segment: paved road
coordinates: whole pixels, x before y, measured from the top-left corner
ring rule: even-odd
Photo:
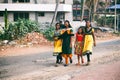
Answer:
[[[20,75],[22,74],[29,73],[33,71],[42,70],[46,68],[53,67],[55,61],[55,57],[52,56],[52,52],[47,52],[45,53],[41,53],[23,56],[22,54],[22,56],[6,57],[0,57],[0,79],[2,80],[9,79],[9,77],[14,76]],[[96,45],[98,46],[94,48],[93,55],[98,55],[99,57],[103,55],[104,55],[104,53],[108,54],[113,52],[120,51],[120,40],[116,40],[116,41],[103,42]],[[39,62],[34,62],[36,60]]]

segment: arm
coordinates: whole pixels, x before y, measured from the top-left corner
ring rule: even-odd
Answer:
[[[70,39],[70,48],[72,48],[72,36]]]
[[[74,36],[73,32],[74,31],[70,30],[70,34],[67,35],[70,36],[70,46],[72,49],[72,34]]]
[[[75,37],[74,48],[76,47],[77,38],[77,34]]]
[[[74,34],[68,34],[68,36],[74,36]]]
[[[66,32],[66,30],[64,33],[60,33],[62,34],[58,36],[58,39],[63,39]]]
[[[94,31],[92,33],[94,44],[95,47],[96,45],[96,41]]]

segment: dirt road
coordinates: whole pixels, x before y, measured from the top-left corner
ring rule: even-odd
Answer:
[[[75,66],[76,60],[76,56],[73,56],[73,58],[74,62],[67,67],[64,67],[63,64],[59,65],[59,67],[56,67],[54,66],[55,62],[55,57],[52,56],[52,46],[51,49],[44,48],[49,52],[41,52],[40,54],[40,51],[36,52],[34,50],[32,54],[15,56],[4,56],[0,57],[0,80],[81,80],[79,79],[86,80],[97,80],[95,79],[102,80],[119,80],[120,78],[119,74],[117,73],[120,73],[119,69],[120,65],[120,40],[113,40],[115,41],[102,42],[96,45],[98,46],[94,48],[92,58],[92,62],[90,66],[85,66],[83,65],[79,66]],[[85,59],[87,58],[85,57],[84,57]],[[33,61],[38,61],[36,62]],[[17,51],[16,52],[17,54]]]

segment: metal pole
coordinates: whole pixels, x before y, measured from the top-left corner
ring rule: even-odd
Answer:
[[[116,0],[115,1],[115,17],[114,24],[114,28],[115,34],[117,32],[116,27]]]
[[[117,15],[117,32],[119,32],[119,28],[120,22],[120,15]]]

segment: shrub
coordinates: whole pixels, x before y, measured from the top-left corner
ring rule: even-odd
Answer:
[[[21,19],[17,20],[17,21],[13,23],[9,23],[8,28],[8,29],[4,31],[4,33],[0,35],[1,39],[3,40],[7,39],[8,40],[12,40],[20,38],[24,36],[28,33],[35,32],[40,32],[38,23],[35,22],[30,20],[22,19]]]
[[[105,18],[105,16],[103,16],[97,20],[97,23],[99,24],[99,26],[104,26],[106,24],[107,26],[112,27],[114,26],[114,17],[113,16],[110,16]],[[105,21],[105,20],[107,20]],[[106,22],[106,23],[105,23]]]
[[[53,37],[55,28],[53,27],[48,27],[47,29],[42,32],[45,37],[46,38],[51,41],[53,41]]]
[[[0,39],[3,40],[15,40],[25,36],[27,33],[36,32],[38,32],[44,35],[46,39],[47,39],[51,41],[53,40],[53,37],[55,28],[53,27],[48,27],[43,30],[40,30],[40,27],[38,23],[34,21],[23,19],[18,19],[17,21],[13,23],[14,22],[9,23],[8,25],[8,29],[3,32],[5,33],[0,33]]]

